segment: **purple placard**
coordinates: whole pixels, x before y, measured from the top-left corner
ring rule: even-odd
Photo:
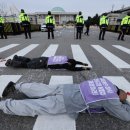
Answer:
[[[53,57],[49,57],[48,61],[48,65],[54,65],[59,64],[63,64],[67,63],[68,59],[67,56],[51,56]]]
[[[119,96],[117,94],[117,88],[108,80],[104,78],[96,78],[98,79],[89,80],[81,83],[80,86],[80,90],[84,100],[85,100],[86,104],[87,104],[98,101],[110,99],[119,99]]]

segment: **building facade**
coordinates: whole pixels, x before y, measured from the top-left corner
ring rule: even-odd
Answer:
[[[109,12],[107,16],[108,16],[110,26],[111,25],[120,25],[121,21],[124,16],[126,16],[127,13],[130,13],[130,7],[126,7],[128,8],[125,8],[111,12]]]
[[[65,24],[69,21],[75,21],[76,15],[79,13],[77,12],[64,12],[66,11],[62,8],[60,7],[56,7],[51,10],[52,16],[53,16],[55,20],[57,25],[61,25]],[[32,13],[28,14],[30,18],[31,23],[34,24],[41,24],[45,23],[45,17],[46,17],[48,12],[34,12],[36,13]]]

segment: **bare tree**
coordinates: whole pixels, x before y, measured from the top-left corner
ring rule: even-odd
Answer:
[[[115,6],[114,3],[112,6],[112,10],[110,11],[113,11]]]
[[[7,4],[5,2],[1,2],[0,5],[0,14],[3,16],[7,16],[8,12]]]
[[[122,9],[124,9],[125,5],[123,4],[121,8]]]

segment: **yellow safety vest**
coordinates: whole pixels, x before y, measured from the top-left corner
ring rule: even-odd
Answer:
[[[50,15],[46,16],[45,21],[46,24],[50,24],[48,23],[55,25],[55,20],[51,17],[53,16]]]
[[[130,23],[130,16],[126,16],[122,19],[121,24],[122,25],[126,25],[124,24],[129,25]]]
[[[2,17],[0,17],[0,23],[4,24],[4,18]]]
[[[77,15],[76,18],[76,23],[79,23],[84,24],[84,20],[82,15]]]
[[[25,16],[25,13],[21,13],[19,16],[20,22],[22,22],[26,21],[30,22],[30,20],[28,16]]]
[[[99,25],[103,25],[104,24],[108,25],[108,20],[106,16],[102,16],[100,19],[100,21]]]

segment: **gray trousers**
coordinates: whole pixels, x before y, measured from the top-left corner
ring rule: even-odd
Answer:
[[[64,106],[63,91],[63,87],[62,85],[52,86],[41,83],[20,83],[15,85],[15,88],[29,97],[29,99],[19,100],[15,100],[9,99],[0,102],[0,110],[1,110],[5,113],[14,115],[25,116],[29,116],[42,115],[47,113],[52,114],[57,114],[66,113],[65,104]]]

